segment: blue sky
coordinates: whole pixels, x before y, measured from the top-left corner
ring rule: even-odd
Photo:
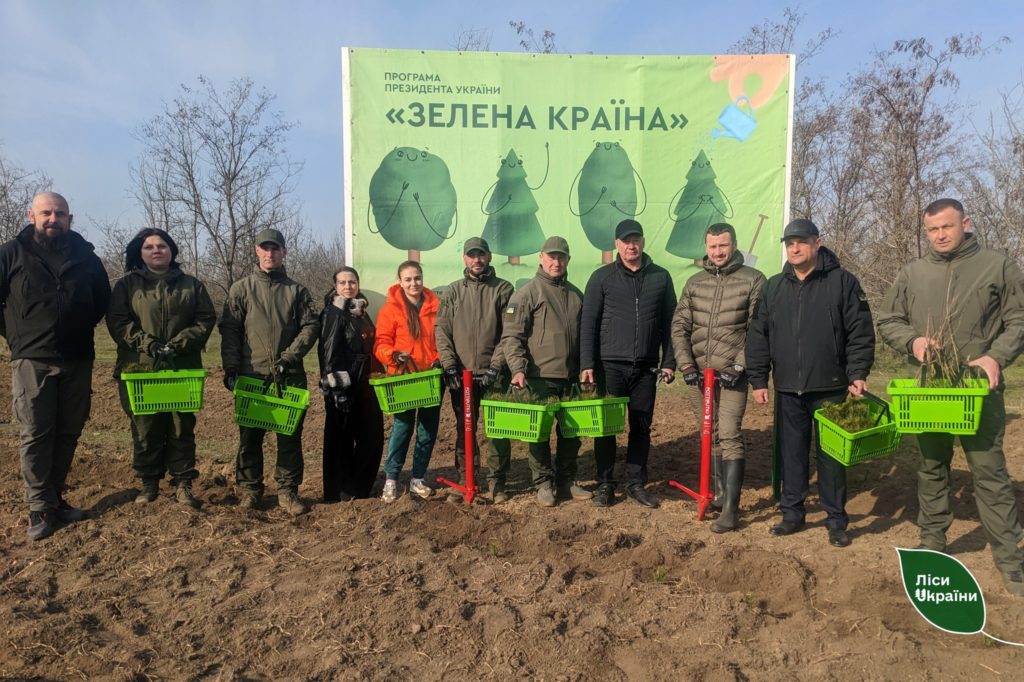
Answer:
[[[5,156],[22,167],[43,170],[54,179],[55,189],[69,197],[79,230],[94,220],[119,220],[122,226],[139,227],[141,214],[129,193],[129,168],[141,151],[133,131],[201,73],[220,87],[244,75],[275,93],[283,117],[299,123],[287,139],[290,158],[306,163],[296,189],[305,221],[321,236],[339,230],[343,221],[340,47],[452,49],[459,29],[488,28],[493,51],[519,51],[518,41],[507,23],[521,19],[537,31],[555,30],[558,51],[627,54],[710,54],[722,52],[765,16],[780,21],[785,3],[664,1],[520,2],[509,8],[488,3],[351,1],[142,1],[2,0],[0,7],[0,145]],[[845,75],[870,62],[872,50],[889,48],[896,39],[923,36],[935,43],[954,32],[980,32],[988,43],[1005,34],[1012,42],[982,62],[960,64],[962,87],[956,99],[973,107],[978,120],[998,103],[999,92],[1020,82],[1024,65],[1024,2],[881,2],[865,0],[858,3],[804,2],[798,7],[805,15],[798,46],[829,25],[841,33],[805,71],[838,86]]]

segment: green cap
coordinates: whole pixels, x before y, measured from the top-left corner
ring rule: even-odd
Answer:
[[[544,243],[541,251],[546,254],[557,253],[561,253],[570,256],[569,246],[567,242],[563,237],[557,236],[550,236]]]
[[[468,255],[471,251],[476,250],[481,251],[488,254],[491,253],[487,241],[480,237],[471,237],[464,242],[464,255]]]
[[[286,248],[285,238],[281,232],[275,229],[264,229],[256,235],[255,244],[260,245],[267,243],[273,243],[282,248]]]

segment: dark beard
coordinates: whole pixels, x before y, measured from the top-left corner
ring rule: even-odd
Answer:
[[[58,235],[54,237],[48,237],[45,231],[41,232],[37,231],[34,236],[37,243],[46,250],[53,252],[59,251],[63,246],[65,242],[65,233],[61,230]]]

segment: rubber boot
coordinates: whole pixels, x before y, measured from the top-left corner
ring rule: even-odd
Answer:
[[[714,455],[712,458],[712,483],[714,487],[714,500],[708,505],[712,510],[719,511],[723,508],[723,502],[725,495],[723,467],[723,461],[721,455]]]
[[[724,486],[723,505],[721,513],[718,519],[712,523],[711,528],[714,533],[722,533],[735,530],[739,524],[738,519],[739,503],[745,468],[745,460],[726,460],[722,462],[723,468],[720,478],[724,480]]]

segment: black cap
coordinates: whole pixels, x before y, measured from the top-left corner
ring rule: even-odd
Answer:
[[[794,237],[819,237],[819,232],[818,228],[812,221],[805,219],[797,219],[792,221],[785,227],[783,236],[780,241],[784,241],[789,238]]]
[[[275,229],[268,228],[263,230],[257,234],[255,242],[257,245],[261,245],[265,243],[273,243],[282,248],[286,247],[285,239],[282,233]]]
[[[617,226],[615,232],[615,239],[620,240],[628,236],[635,234],[643,235],[643,229],[640,223],[632,219],[623,219]]]

